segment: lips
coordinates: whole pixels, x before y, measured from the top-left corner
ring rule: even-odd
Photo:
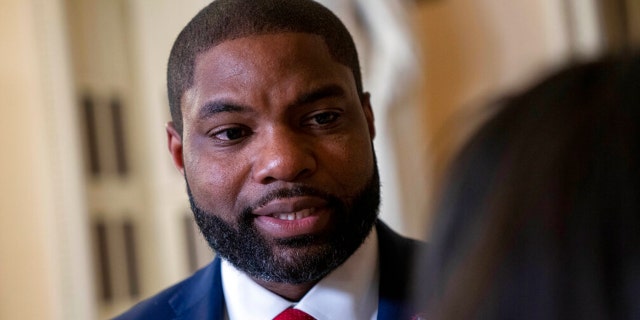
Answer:
[[[311,215],[315,212],[317,208],[328,206],[326,200],[318,197],[306,196],[301,197],[283,198],[274,200],[254,210],[253,213],[260,216],[269,216],[283,220],[293,220],[302,219]]]
[[[330,219],[331,212],[328,208],[328,202],[322,198],[313,196],[299,196],[301,197],[281,198],[277,199],[270,202],[253,210],[253,214],[257,216],[256,222],[258,227],[265,233],[269,234],[274,237],[288,237],[306,234],[311,234],[321,232],[326,228]]]

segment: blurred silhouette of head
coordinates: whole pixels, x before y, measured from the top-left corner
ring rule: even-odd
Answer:
[[[453,163],[433,231],[431,251],[423,258],[418,270],[427,270],[417,295],[419,303],[426,302],[428,314],[435,319],[640,319],[640,169],[640,59],[627,57],[607,60],[571,67],[548,78],[529,90],[506,101],[498,112],[470,140]]]

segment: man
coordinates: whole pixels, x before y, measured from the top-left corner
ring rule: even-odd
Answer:
[[[351,36],[339,20],[329,10],[310,0],[218,0],[206,7],[185,27],[176,40],[169,59],[168,84],[172,121],[167,126],[168,145],[175,165],[185,177],[191,206],[200,229],[218,257],[211,264],[184,281],[139,304],[123,315],[120,319],[272,319],[292,307],[318,319],[399,319],[405,312],[405,296],[412,253],[419,243],[399,236],[376,219],[380,199],[379,180],[372,143],[375,132],[368,94],[363,92],[357,54]]]

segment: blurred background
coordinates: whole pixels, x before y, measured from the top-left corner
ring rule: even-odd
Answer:
[[[112,317],[142,299],[188,275],[213,257],[192,222],[182,178],[174,168],[167,153],[164,125],[169,119],[165,82],[166,61],[174,38],[191,17],[209,2],[204,0],[0,0],[0,147],[0,319],[103,319]],[[371,92],[378,134],[375,141],[383,185],[382,218],[402,234],[423,239],[428,237],[431,207],[450,157],[483,118],[485,104],[563,65],[605,54],[633,50],[640,37],[640,2],[632,0],[320,0],[340,16],[354,35],[362,58],[365,89]]]

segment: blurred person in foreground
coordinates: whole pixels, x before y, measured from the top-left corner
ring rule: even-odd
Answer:
[[[350,34],[336,16],[324,7],[311,0],[219,0],[213,2],[197,14],[177,37],[169,58],[167,77],[172,121],[167,126],[168,147],[175,166],[184,175],[192,210],[200,230],[216,254],[214,261],[187,279],[137,305],[119,319],[399,319],[404,310],[413,250],[421,243],[400,236],[377,219],[380,196],[380,183],[372,142],[375,132],[369,94],[363,91],[357,52]]]
[[[433,230],[430,251],[419,260],[416,300],[423,310],[425,319],[640,319],[640,60],[637,56],[612,59],[571,67],[548,78],[529,90],[505,101],[497,112],[468,142],[452,165]]]

